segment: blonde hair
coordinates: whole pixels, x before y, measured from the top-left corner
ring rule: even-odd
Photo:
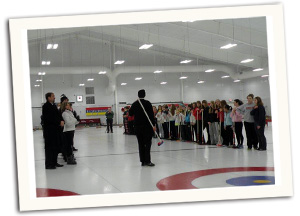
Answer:
[[[66,106],[72,104],[68,102],[63,102],[61,105],[61,112],[64,112],[66,110]]]

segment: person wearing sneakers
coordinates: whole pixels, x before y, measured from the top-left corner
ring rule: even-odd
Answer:
[[[67,164],[72,165],[77,164],[75,158],[74,159],[73,148],[72,148],[74,141],[74,139],[75,125],[79,123],[72,113],[70,103],[68,102],[63,102],[61,105],[62,116],[65,123],[64,126],[64,130],[63,130],[66,140],[66,148]]]
[[[252,115],[250,113],[254,108],[255,104],[253,102],[254,95],[253,94],[249,94],[247,97],[247,103],[244,104],[238,107],[237,107],[236,111],[243,115],[244,119],[244,124],[246,133],[248,150],[251,150],[252,148],[257,149],[258,141],[255,129],[254,123],[254,119]]]
[[[235,106],[232,111],[230,115],[232,118],[233,123],[234,121],[234,129],[236,136],[238,144],[238,145],[235,147],[239,149],[243,148],[243,142],[244,138],[242,134],[243,123],[242,122],[242,115],[238,112],[236,112],[237,107],[241,106],[244,103],[241,100],[237,99],[235,99],[234,102],[234,106]]]

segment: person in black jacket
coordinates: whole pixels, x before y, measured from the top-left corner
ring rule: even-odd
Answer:
[[[55,100],[55,96],[54,93],[50,92],[45,95],[47,102],[43,105],[42,110],[43,121],[44,125],[43,129],[44,129],[45,151],[45,168],[48,169],[56,169],[56,167],[59,167],[64,166],[57,163],[57,159],[58,153],[60,150],[60,134],[61,129],[64,125],[64,123],[61,119],[61,115],[58,110],[55,104],[54,105]]]
[[[256,149],[260,151],[265,151],[267,146],[266,139],[265,134],[264,136],[265,120],[266,118],[265,109],[263,105],[263,103],[260,97],[255,97],[254,101],[256,105],[255,105],[253,110],[249,113],[253,116],[254,116],[254,124],[255,128],[259,143],[259,147]]]
[[[151,150],[152,139],[153,133],[156,129],[155,126],[152,129],[152,127],[138,100],[134,102],[129,110],[129,115],[132,116],[134,115],[134,123],[137,140],[138,140],[139,150],[140,161],[142,166],[154,166],[156,165],[151,162],[150,150]],[[155,125],[154,117],[154,115],[152,105],[149,101],[145,100],[144,98],[146,94],[144,89],[138,91],[138,96],[145,110],[153,125]]]

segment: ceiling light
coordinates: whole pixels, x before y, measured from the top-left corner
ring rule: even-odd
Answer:
[[[199,84],[206,82],[204,81],[199,81],[196,83],[201,83]]]
[[[262,68],[258,68],[256,69],[252,70],[254,71],[262,71],[264,69]]]
[[[268,77],[270,75],[263,75],[260,77],[265,78],[263,77]]]
[[[40,87],[40,85],[35,85],[35,87]]]
[[[211,72],[215,71],[215,69],[207,69],[209,70],[204,71],[208,73]]]
[[[148,49],[154,45],[152,44],[145,44],[141,46],[140,45],[139,49]]]
[[[45,75],[47,73],[45,72],[38,72],[38,75]]]
[[[186,79],[187,77],[186,76],[182,76],[178,79]]]
[[[58,44],[54,44],[53,47],[53,49],[57,49],[58,48]]]
[[[53,44],[48,44],[47,47],[47,49],[52,49],[53,48]]]
[[[122,60],[119,60],[114,63],[115,64],[122,64],[126,61]]]
[[[106,74],[106,71],[100,71],[99,74]]]
[[[86,84],[81,83],[83,84],[79,84],[79,86],[84,86]]]
[[[42,61],[41,65],[42,63],[42,65],[46,65],[46,61]]]
[[[49,61],[47,61],[46,64],[49,65],[52,63]]]
[[[193,60],[184,60],[179,63],[185,63],[183,64],[189,63]]]
[[[88,78],[87,81],[94,81],[94,78]]]
[[[121,83],[121,85],[127,85],[127,83]]]
[[[36,82],[42,82],[42,80],[36,80]]]
[[[241,63],[248,63],[253,61],[255,59],[246,59],[240,62]]]
[[[231,76],[226,75],[224,76],[220,77],[222,78],[229,78]]]
[[[158,70],[156,71],[153,72],[155,73],[161,73],[163,71]]]
[[[240,82],[242,80],[235,80],[232,82]]]
[[[228,44],[219,48],[222,49],[229,49],[233,47],[237,46],[237,44]]]
[[[136,77],[135,80],[141,80],[143,78],[141,77]]]
[[[161,82],[160,84],[165,85],[163,84],[167,84],[167,82]]]

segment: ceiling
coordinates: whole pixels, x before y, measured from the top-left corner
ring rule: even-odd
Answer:
[[[175,22],[114,26],[69,28],[63,29],[52,29],[28,30],[30,70],[32,75],[37,75],[37,71],[44,71],[48,74],[97,74],[101,70],[108,70],[112,72],[119,68],[129,68],[133,72],[144,72],[153,73],[154,68],[160,69],[169,68],[168,72],[172,72],[171,68],[178,68],[173,72],[204,72],[206,66],[211,67],[216,66],[217,70],[227,72],[229,70],[237,74],[248,74],[244,78],[259,76],[263,73],[268,75],[268,53],[266,23],[266,17],[223,20],[196,21],[192,22]],[[47,43],[58,43],[58,50],[47,50]],[[219,48],[230,43],[237,43],[236,47],[225,50]],[[146,43],[154,44],[151,48],[146,50],[140,50],[139,47]],[[49,66],[40,65],[43,60],[52,61]],[[119,65],[113,64],[117,60],[125,60],[125,64]],[[189,58],[192,62],[184,65],[179,62]],[[245,64],[240,61],[250,58],[255,60]],[[264,72],[252,72],[257,68],[264,68]]]

